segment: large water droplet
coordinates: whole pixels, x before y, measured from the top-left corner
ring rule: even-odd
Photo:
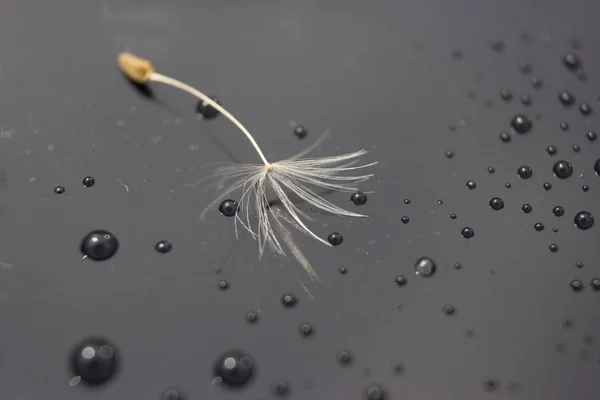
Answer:
[[[237,214],[239,210],[239,206],[237,202],[235,200],[229,199],[225,199],[227,200],[222,201],[219,207],[219,210],[221,214],[227,217],[233,217]]]
[[[105,260],[113,256],[117,251],[119,246],[119,242],[113,234],[105,230],[97,230],[91,232],[84,237],[79,248],[83,254],[92,260],[99,261]]]
[[[424,277],[429,277],[435,273],[436,269],[436,264],[434,260],[428,257],[420,257],[416,262],[414,266],[415,274]]]
[[[218,111],[206,102],[202,100],[200,100],[197,104],[196,111],[200,114],[206,119],[210,119],[215,118],[218,114],[219,116],[219,111]],[[215,97],[209,96],[213,101],[220,105],[221,105],[220,101]]]
[[[302,125],[298,125],[294,127],[294,135],[295,135],[300,139],[305,138],[308,134],[308,130]]]
[[[95,184],[95,180],[93,177],[89,176],[88,176],[84,178],[82,182],[85,187],[91,187]]]
[[[253,377],[255,368],[253,359],[242,351],[236,350],[231,350],[224,353],[215,361],[213,368],[213,373],[215,378],[219,378],[222,383],[227,386],[233,388],[239,388],[249,383]]]
[[[504,208],[504,202],[501,198],[497,197],[495,197],[491,199],[489,203],[490,207],[494,210],[500,210]]]
[[[70,358],[71,366],[72,371],[81,378],[84,383],[91,385],[97,385],[104,384],[112,378],[118,369],[119,363],[119,357],[116,349],[110,342],[103,338],[97,337],[91,337],[85,339],[75,346]]]
[[[526,213],[527,213],[527,214],[532,212],[532,206],[529,204],[524,204],[522,207],[522,211]]]
[[[562,160],[556,162],[553,167],[553,172],[555,176],[561,179],[565,179],[571,176],[573,172],[573,168],[571,164],[566,161]]]
[[[591,114],[592,113],[592,109],[590,105],[587,103],[581,103],[579,107],[580,113],[585,116],[587,116]]]
[[[464,238],[468,239],[473,237],[475,233],[473,228],[469,227],[465,227],[461,230],[461,234]]]
[[[528,116],[521,114],[516,114],[511,121],[511,126],[517,133],[524,134],[530,131],[532,127],[532,122]]]
[[[598,158],[595,163],[594,166],[594,170],[596,174],[596,175],[600,176],[600,158]]]
[[[367,202],[367,196],[365,193],[361,192],[354,192],[356,193],[352,193],[351,198],[350,196],[352,203],[353,203],[358,206],[363,205]]]
[[[335,232],[333,232],[329,234],[327,238],[328,242],[333,246],[337,246],[341,244],[343,241],[343,237],[341,233]]]
[[[586,211],[581,211],[575,215],[574,222],[577,227],[583,230],[586,230],[591,228],[594,224],[594,218],[592,214]]]
[[[575,102],[575,98],[572,94],[567,91],[564,91],[560,92],[558,97],[559,101],[564,105],[562,106],[570,106],[574,104]]]
[[[531,177],[533,175],[533,171],[531,167],[527,166],[524,165],[524,166],[519,167],[518,172],[518,176],[523,179],[527,179]]]
[[[563,60],[563,64],[569,69],[574,71],[575,70],[579,69],[581,67],[581,63],[580,59],[574,54],[572,53],[568,53],[564,55]]]
[[[561,206],[557,206],[553,208],[553,214],[558,217],[560,217],[564,215],[564,208]]]
[[[157,242],[155,246],[155,250],[159,252],[164,254],[169,252],[173,249],[172,243],[166,240],[162,240],[158,242]]]

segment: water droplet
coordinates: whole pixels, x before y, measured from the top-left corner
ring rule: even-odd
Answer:
[[[556,146],[550,145],[546,148],[547,153],[552,156],[556,154],[557,152]]]
[[[462,268],[462,264],[459,263],[455,263],[454,266],[455,269],[458,270]]]
[[[184,400],[187,398],[186,397],[180,389],[174,388],[169,388],[163,392],[161,396],[161,400]]]
[[[343,366],[347,366],[353,363],[353,356],[351,352],[348,350],[342,350],[336,355],[336,359],[339,364]]]
[[[577,213],[574,218],[574,222],[577,227],[583,230],[586,230],[591,228],[594,224],[594,218],[592,214],[586,211],[582,211],[578,213]]]
[[[281,379],[278,379],[270,383],[270,391],[274,397],[284,397],[288,395],[290,391],[290,387],[289,385],[285,380]]]
[[[501,132],[499,136],[499,137],[502,142],[507,143],[511,141],[511,137],[509,133],[507,132]]]
[[[158,242],[157,242],[154,249],[160,253],[167,253],[171,251],[173,247],[171,243],[172,242],[170,242],[166,240],[162,240]]]
[[[313,335],[314,334],[314,330],[312,326],[311,325],[307,323],[304,323],[300,325],[298,329],[300,334],[305,337],[309,337]]]
[[[570,282],[570,286],[573,291],[578,292],[583,290],[584,288],[584,286],[581,280],[575,279]]]
[[[511,183],[505,183],[505,188],[510,189],[512,187]]]
[[[564,215],[565,211],[563,207],[561,206],[555,206],[552,211],[554,215],[558,217],[562,217]]]
[[[554,228],[551,230],[555,233],[559,232],[558,231],[558,228]]]
[[[344,273],[345,275],[348,271],[346,267],[340,267],[339,270],[340,274],[344,275]]]
[[[569,319],[566,319],[562,321],[562,326],[567,329],[572,327],[573,326],[573,322]]]
[[[530,81],[533,87],[537,89],[541,88],[543,86],[543,82],[541,79],[534,76],[532,77],[531,77]]]
[[[258,323],[260,319],[260,315],[255,311],[250,311],[245,315],[245,319],[248,323],[253,325],[254,324]]]
[[[221,290],[225,290],[229,288],[229,284],[228,281],[224,280],[220,280],[218,284],[218,288]]]
[[[545,227],[544,226],[542,223],[537,223],[534,225],[534,229],[539,232],[544,230]]]
[[[452,219],[456,219],[457,217],[457,215],[455,214],[450,214],[450,218]]]
[[[239,207],[238,203],[234,200],[230,199],[225,199],[227,200],[222,201],[219,207],[219,210],[222,215],[228,217],[234,217],[239,211]]]
[[[298,125],[294,127],[294,135],[301,139],[306,137],[308,135],[308,131],[305,127],[301,125]]]
[[[561,102],[563,106],[570,106],[574,104],[575,102],[575,98],[570,92],[566,91],[562,91],[561,93],[560,91],[558,98],[560,102]]]
[[[471,190],[475,188],[476,188],[476,182],[471,180],[469,180],[468,182],[467,180],[466,187]]]
[[[556,253],[558,250],[558,246],[556,244],[552,244],[549,247],[549,249],[552,253]]]
[[[579,107],[580,113],[585,116],[587,116],[591,114],[592,112],[591,106],[587,103],[581,103]]]
[[[591,280],[590,284],[591,288],[595,291],[600,291],[600,278],[595,278]]]
[[[545,182],[543,185],[544,190],[548,191],[552,189],[552,186],[550,182]]]
[[[495,168],[490,166],[490,167],[487,168],[488,173],[492,174],[495,173]]]
[[[363,205],[367,202],[367,196],[365,193],[361,192],[355,192],[354,194],[353,192],[350,198],[352,202],[353,203],[358,206]]]
[[[401,363],[394,363],[392,366],[392,372],[393,374],[398,376],[403,374],[405,371],[405,366]]]
[[[387,397],[386,392],[380,385],[372,385],[368,387],[364,390],[363,396],[363,400],[386,400]]]
[[[66,191],[65,187],[61,186],[57,186],[54,188],[54,192],[57,194],[62,194]]]
[[[443,306],[443,312],[447,315],[452,315],[455,313],[455,309],[452,305],[448,304],[447,304]]]
[[[532,122],[529,117],[526,116],[522,114],[516,114],[511,121],[511,126],[516,132],[520,134],[524,134],[530,131],[532,127]]]
[[[581,149],[579,145],[575,144],[572,147],[573,151],[575,152],[579,152]]]
[[[580,59],[574,54],[572,53],[568,53],[564,55],[563,59],[563,63],[569,70],[573,70],[573,71],[578,69],[581,67],[581,63]]]
[[[292,308],[296,305],[298,301],[296,296],[290,293],[286,293],[281,297],[281,301],[284,306],[288,308]]]
[[[410,221],[409,217],[405,216],[404,216],[402,217],[401,218],[401,222],[405,224],[406,224]]]
[[[553,167],[553,172],[556,177],[560,179],[565,179],[571,176],[573,172],[573,168],[571,164],[566,161],[562,160],[556,162]]]
[[[490,376],[487,377],[483,379],[483,387],[486,392],[494,392],[498,390],[500,386],[500,383],[497,378]]]
[[[463,52],[460,50],[456,49],[452,51],[451,55],[453,59],[459,60],[463,58]]]
[[[589,187],[588,185],[583,185],[582,187],[582,191],[584,192],[588,192],[590,188]]]
[[[333,246],[337,246],[341,244],[343,241],[343,235],[337,232],[332,232],[334,233],[330,233],[327,238],[328,242]]]
[[[597,159],[594,165],[594,170],[596,174],[596,175],[600,176],[600,158],[598,159]]]
[[[532,100],[531,96],[527,95],[522,95],[520,98],[521,103],[526,107],[531,105],[532,104]]]
[[[443,205],[443,200],[439,200],[437,201],[438,205]]]
[[[213,371],[214,377],[219,379],[225,386],[232,388],[239,388],[247,384],[253,379],[255,364],[252,358],[243,352],[238,350],[231,350],[222,354],[215,362],[213,366]]]
[[[475,233],[473,228],[469,227],[465,227],[461,230],[461,234],[464,238],[468,239],[473,237]]]
[[[96,230],[87,234],[83,239],[81,243],[80,249],[83,254],[92,260],[99,261],[105,260],[113,256],[117,252],[119,245],[118,241],[112,233],[104,230]]]
[[[501,52],[505,50],[505,44],[503,41],[499,40],[494,40],[490,42],[490,47],[493,51],[497,52]]]
[[[495,197],[490,200],[489,204],[492,209],[497,211],[503,209],[504,207],[504,202],[501,198],[497,197]]]
[[[522,207],[522,211],[526,213],[531,213],[532,211],[532,206],[529,204],[524,204]]]
[[[402,286],[406,285],[407,281],[406,277],[402,275],[398,275],[395,280],[398,286]]]
[[[211,119],[214,118],[219,115],[219,111],[218,111],[210,105],[201,99],[197,104],[196,109],[197,113],[201,114],[203,118],[207,119]],[[221,105],[220,101],[215,97],[209,96],[213,101],[220,105]]]
[[[86,177],[82,180],[84,186],[90,188],[88,187],[92,187],[95,183],[95,179],[93,177],[89,176]]]
[[[415,263],[414,268],[417,275],[424,277],[429,277],[435,273],[436,269],[436,264],[434,260],[428,257],[420,257]]]
[[[522,63],[518,66],[521,73],[525,74],[529,74],[532,72],[532,68],[530,64],[528,63]]]
[[[445,152],[445,156],[448,158],[452,158],[454,157],[454,153],[450,150],[448,150]]]
[[[575,264],[576,267],[578,268],[582,268],[584,265],[585,264],[581,261],[577,261]]]
[[[81,377],[81,381],[89,385],[100,385],[105,383],[111,379],[117,371],[119,364],[119,357],[116,349],[110,342],[103,338],[97,337],[91,337],[83,340],[77,344],[71,354],[70,360],[72,372]]]
[[[520,166],[518,170],[518,176],[523,179],[527,179],[529,178],[533,175],[533,171],[531,167],[527,166]]]
[[[586,72],[582,70],[578,71],[575,74],[578,80],[582,81],[586,81],[588,76]]]
[[[590,141],[596,141],[597,139],[597,135],[596,133],[592,131],[587,131],[585,137]]]
[[[558,353],[564,353],[565,351],[565,345],[563,344],[558,344],[556,347],[557,354]]]
[[[509,90],[503,89],[501,90],[500,91],[500,95],[501,99],[507,102],[511,100],[512,98],[512,94]]]
[[[565,131],[569,130],[569,125],[566,121],[562,121],[560,124],[560,126],[561,130]]]
[[[217,275],[218,275],[223,271],[219,268],[213,268],[213,272]]]

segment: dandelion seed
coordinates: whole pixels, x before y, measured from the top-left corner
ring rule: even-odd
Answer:
[[[156,72],[150,62],[129,53],[121,53],[118,58],[118,66],[129,79],[139,84],[158,82],[180,89],[199,99],[205,107],[210,106],[230,121],[245,135],[260,157],[262,164],[237,164],[222,166],[215,171],[213,178],[218,178],[228,184],[217,199],[207,206],[201,214],[201,219],[211,209],[233,192],[238,191],[242,193],[238,203],[240,207],[235,216],[235,232],[238,237],[238,225],[250,233],[258,243],[259,259],[267,246],[274,252],[283,256],[289,251],[303,267],[312,280],[318,280],[318,276],[306,258],[294,242],[288,225],[328,246],[333,244],[313,233],[304,222],[313,219],[295,205],[294,200],[301,200],[319,211],[342,217],[367,217],[364,215],[348,211],[330,202],[317,193],[315,189],[352,193],[358,190],[356,185],[370,178],[374,174],[353,174],[359,170],[372,166],[378,163],[358,164],[359,158],[367,153],[365,149],[350,153],[336,156],[307,158],[308,155],[320,145],[326,137],[327,132],[311,146],[290,158],[275,162],[268,161],[263,152],[250,132],[231,114],[222,106],[204,93],[180,81]],[[274,201],[269,201],[268,195],[272,191],[278,198]]]

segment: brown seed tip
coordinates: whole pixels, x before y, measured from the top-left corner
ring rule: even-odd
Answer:
[[[141,58],[129,53],[121,53],[118,57],[118,65],[122,72],[130,79],[138,83],[146,83],[154,72],[154,68],[150,61]]]

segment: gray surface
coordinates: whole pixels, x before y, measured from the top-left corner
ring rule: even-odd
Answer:
[[[600,348],[583,342],[583,335],[598,335],[598,294],[589,289],[589,279],[600,275],[597,225],[584,233],[571,224],[576,211],[587,210],[598,216],[600,184],[592,169],[600,144],[586,141],[584,131],[597,128],[597,113],[584,119],[575,108],[565,111],[555,96],[565,88],[598,110],[597,2],[493,1],[332,1],[136,2],[49,1],[5,1],[0,10],[0,219],[0,399],[154,399],[168,386],[178,385],[193,398],[268,398],[268,383],[279,377],[290,382],[293,398],[358,398],[370,383],[381,383],[394,399],[485,399],[482,380],[492,374],[502,383],[494,398],[510,397],[509,383],[520,382],[524,399],[597,399]],[[305,147],[327,128],[333,137],[321,146],[320,154],[329,155],[368,148],[367,160],[381,161],[365,190],[375,190],[361,209],[372,217],[361,221],[322,217],[314,227],[322,237],[335,230],[344,233],[344,243],[333,250],[297,234],[297,241],[327,283],[313,285],[293,261],[269,255],[259,263],[252,240],[235,241],[232,222],[214,212],[202,223],[197,216],[216,194],[185,186],[210,173],[210,163],[229,160],[226,149],[244,163],[258,160],[252,149],[226,120],[195,121],[195,102],[185,94],[154,84],[159,103],[142,99],[116,71],[115,56],[125,49],[153,60],[159,70],[216,95],[252,131],[269,156],[282,159]],[[124,365],[115,380],[100,391],[68,386],[67,352],[88,335],[104,335],[118,345]],[[253,356],[260,372],[251,388],[241,393],[211,386],[211,362],[228,348],[240,348]],[[108,229],[119,238],[121,246],[115,258],[98,263],[80,259],[79,241],[93,229]],[[542,114],[531,133],[504,145],[497,138],[515,112]],[[572,38],[579,39],[588,82],[580,82],[559,63]],[[413,263],[424,254],[437,260],[438,272],[428,280],[413,275]],[[560,157],[571,161],[576,173],[563,182],[552,177],[551,164]],[[497,94],[502,87],[533,97],[533,105],[527,110],[516,100],[504,105]],[[529,61],[545,86],[535,90],[516,66]],[[346,347],[353,352],[356,361],[349,369],[337,366],[334,354]],[[317,333],[309,341],[297,334],[297,326],[306,320],[314,324]],[[278,300],[284,292],[297,293],[298,307],[285,311]],[[302,142],[292,135],[290,121],[302,122],[311,132]],[[175,248],[166,256],[153,250],[155,241],[168,238]],[[515,173],[522,163],[534,167],[534,177],[522,182]],[[261,321],[253,327],[244,322],[245,312],[260,309]],[[487,204],[494,195],[504,198],[505,209],[494,213]],[[587,285],[583,293],[571,293],[568,283],[578,277]],[[499,54],[488,47],[492,39],[503,39],[507,49]],[[396,361],[406,365],[406,374],[396,378],[390,369]],[[329,199],[354,210],[346,195],[333,194]],[[459,234],[464,225],[475,228],[475,237],[466,241]],[[555,218],[550,211],[558,203],[566,209],[564,218]],[[547,144],[558,146],[559,154],[553,158],[544,153]],[[451,318],[440,311],[447,302],[457,307]],[[399,272],[410,279],[400,288],[393,281]],[[88,174],[97,180],[88,190],[80,182]],[[306,282],[316,301],[306,296],[297,277]],[[232,285],[222,293],[215,284],[224,278]],[[527,201],[535,210],[526,216],[519,209]],[[572,126],[568,133],[557,128],[563,118]],[[51,191],[59,183],[68,189],[62,196]],[[560,324],[567,317],[576,324],[567,331]],[[540,187],[547,179],[555,185],[549,193]],[[453,49],[462,49],[463,60],[451,58]],[[465,189],[469,178],[478,182],[475,191]],[[547,225],[541,234],[532,228],[537,221]],[[550,242],[560,245],[556,255],[547,251]],[[567,346],[564,355],[554,351],[559,342]],[[342,264],[350,270],[344,277],[336,271]],[[522,43],[522,32],[531,34],[531,43]],[[455,151],[454,159],[444,158],[446,148]],[[583,147],[579,154],[570,149],[575,142]],[[494,176],[485,172],[489,164],[497,168]],[[578,259],[586,264],[580,271],[573,266]]]

